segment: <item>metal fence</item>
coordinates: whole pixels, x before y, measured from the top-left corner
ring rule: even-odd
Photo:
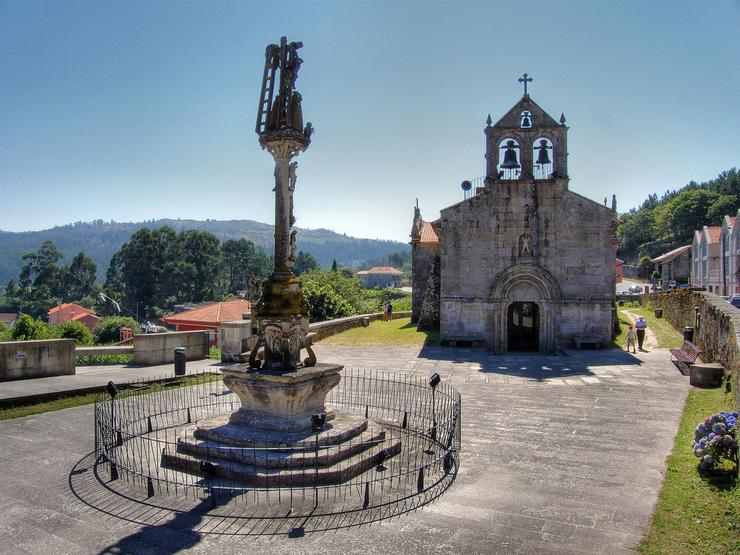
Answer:
[[[251,445],[218,443],[195,435],[198,421],[234,412],[240,405],[238,397],[225,387],[219,374],[204,373],[153,384],[118,384],[95,404],[95,442],[98,461],[113,480],[122,480],[145,491],[147,498],[165,495],[223,506],[248,508],[252,517],[277,518],[300,514],[321,516],[374,511],[372,521],[415,509],[439,496],[453,482],[459,465],[461,404],[459,393],[452,386],[413,376],[345,368],[341,382],[328,395],[327,404],[346,419],[367,423],[360,435],[320,441],[313,434],[289,444],[275,446],[267,436],[255,439],[253,430]],[[374,457],[366,455],[376,449]]]

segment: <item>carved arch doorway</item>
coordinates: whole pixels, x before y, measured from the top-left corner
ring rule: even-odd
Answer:
[[[507,351],[539,351],[539,308],[536,302],[516,301],[510,304],[508,308],[507,321],[507,329],[508,333],[507,346]]]

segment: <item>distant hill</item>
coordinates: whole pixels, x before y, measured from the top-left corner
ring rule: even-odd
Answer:
[[[4,286],[10,279],[16,279],[22,264],[22,256],[37,249],[46,240],[51,240],[66,257],[61,261],[68,265],[77,252],[82,251],[96,263],[99,280],[103,280],[112,255],[139,229],[146,227],[153,228],[168,225],[178,231],[187,230],[200,230],[212,233],[222,240],[246,238],[264,249],[268,254],[272,254],[274,238],[273,226],[251,220],[231,220],[227,221],[209,220],[178,220],[162,219],[135,223],[104,222],[100,220],[91,223],[78,222],[41,231],[21,232],[10,232],[0,231],[0,285]],[[410,250],[409,244],[392,241],[355,238],[323,229],[309,230],[300,229],[297,238],[298,250],[309,251],[324,268],[330,267],[335,257],[339,265],[357,267],[367,260],[382,258],[393,252],[405,252]]]

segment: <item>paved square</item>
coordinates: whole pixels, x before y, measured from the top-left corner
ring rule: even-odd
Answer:
[[[353,367],[424,375],[437,372],[461,391],[463,404],[461,469],[454,484],[439,500],[421,510],[384,523],[292,539],[285,537],[245,537],[227,523],[203,518],[196,513],[160,514],[155,508],[114,498],[104,491],[85,491],[81,497],[95,506],[88,506],[74,495],[69,485],[90,471],[84,464],[71,471],[92,449],[92,406],[0,422],[0,443],[4,463],[0,469],[0,553],[140,553],[207,552],[234,553],[270,549],[277,553],[462,553],[626,553],[641,540],[660,488],[666,456],[671,449],[689,384],[670,362],[668,351],[659,350],[634,356],[617,350],[569,352],[567,356],[494,356],[481,349],[427,348],[422,349],[337,347],[317,345],[318,359]]]

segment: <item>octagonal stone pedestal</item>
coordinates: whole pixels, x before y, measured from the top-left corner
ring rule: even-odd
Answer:
[[[223,370],[224,384],[238,396],[242,405],[229,419],[229,423],[265,433],[275,434],[277,441],[280,434],[294,435],[298,432],[312,432],[312,416],[322,413],[326,414],[326,421],[331,420],[334,416],[333,410],[326,408],[325,399],[328,392],[338,384],[341,378],[339,372],[344,366],[320,363],[313,367],[303,368],[290,372],[276,372],[253,369],[243,364],[235,365]]]

